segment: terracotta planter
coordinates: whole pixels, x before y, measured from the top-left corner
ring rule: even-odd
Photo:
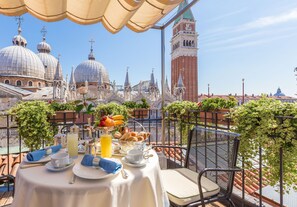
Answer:
[[[211,123],[216,124],[214,123],[225,125],[229,124],[228,123],[228,121],[225,116],[230,110],[228,109],[219,109],[221,110],[205,112],[200,112],[200,121],[203,122]]]
[[[77,115],[75,111],[70,111],[64,110],[66,111],[57,111],[54,113],[56,114],[51,117],[50,118],[50,122],[75,122],[76,118],[77,120]]]
[[[143,118],[148,118],[148,115],[149,109],[141,108],[135,108],[137,109],[132,109],[134,110],[129,111],[129,115],[134,118],[145,119]]]
[[[92,114],[88,114],[80,112],[78,115],[76,120],[75,123],[88,123],[88,119],[90,119],[90,121],[93,121],[92,116],[93,116]]]

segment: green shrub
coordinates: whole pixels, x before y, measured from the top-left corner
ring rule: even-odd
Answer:
[[[221,109],[229,109],[234,107],[237,106],[237,101],[234,97],[230,96],[227,100],[222,98],[208,98],[201,101],[201,110],[204,111],[213,111]]]
[[[276,186],[279,184],[280,166],[280,147],[283,151],[283,173],[284,187],[287,191],[291,187],[297,190],[296,184],[297,182],[297,139],[297,103],[286,103],[276,100],[264,97],[256,101],[250,101],[238,107],[231,110],[231,117],[235,125],[235,131],[240,134],[240,146],[239,151],[240,155],[244,157],[246,168],[251,168],[253,159],[259,155],[259,148],[262,147],[263,176],[265,176],[271,186]]]
[[[48,145],[52,143],[53,139],[53,131],[51,130],[51,126],[48,121],[48,117],[54,114],[54,110],[50,106],[48,103],[41,101],[31,101],[27,102],[21,102],[16,105],[9,110],[9,114],[14,115],[18,124],[18,132],[27,147],[31,150],[41,149],[43,141]]]
[[[50,103],[50,107],[55,111],[73,110],[76,110],[76,107],[75,103],[71,102],[64,103],[53,101]]]
[[[140,108],[144,108],[146,109],[150,108],[150,106],[147,101],[146,99],[142,98],[141,101],[141,103],[137,103],[134,101],[127,101],[123,103],[123,105],[130,109]]]

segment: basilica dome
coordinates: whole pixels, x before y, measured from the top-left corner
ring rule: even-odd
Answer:
[[[62,68],[60,64],[58,64],[58,62],[57,58],[56,58],[50,54],[51,50],[51,46],[45,41],[45,37],[44,37],[42,42],[41,42],[37,45],[37,49],[39,53],[37,53],[38,58],[39,57],[43,64],[45,69],[45,73],[44,78],[51,81],[55,79],[54,78],[57,68],[58,68],[59,72],[58,74],[62,75]],[[62,79],[62,77],[59,77],[59,79]]]
[[[12,41],[14,46],[7,47],[0,50],[0,76],[14,76],[29,77],[41,79],[44,79],[44,75],[45,71],[42,63],[38,56],[33,52],[26,48],[27,43],[26,39],[21,36],[19,29],[19,34],[15,36]]]
[[[74,72],[74,75],[76,83],[82,83],[86,81],[90,82],[94,82],[98,83],[99,81],[105,83],[109,83],[109,76],[107,71],[103,65],[99,62],[95,60],[92,49],[88,59],[77,66]]]

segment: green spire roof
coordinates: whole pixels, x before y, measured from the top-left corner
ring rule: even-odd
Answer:
[[[182,19],[186,19],[194,21],[194,17],[192,13],[191,9],[189,9],[185,12],[179,17],[175,20],[174,24],[176,24]],[[178,10],[178,12],[182,10],[182,9],[188,5],[188,4],[187,0],[185,0],[181,3],[180,4]]]

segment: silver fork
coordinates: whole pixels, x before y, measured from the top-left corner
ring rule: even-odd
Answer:
[[[72,175],[69,181],[69,184],[74,184],[76,179],[76,176],[73,172]]]

